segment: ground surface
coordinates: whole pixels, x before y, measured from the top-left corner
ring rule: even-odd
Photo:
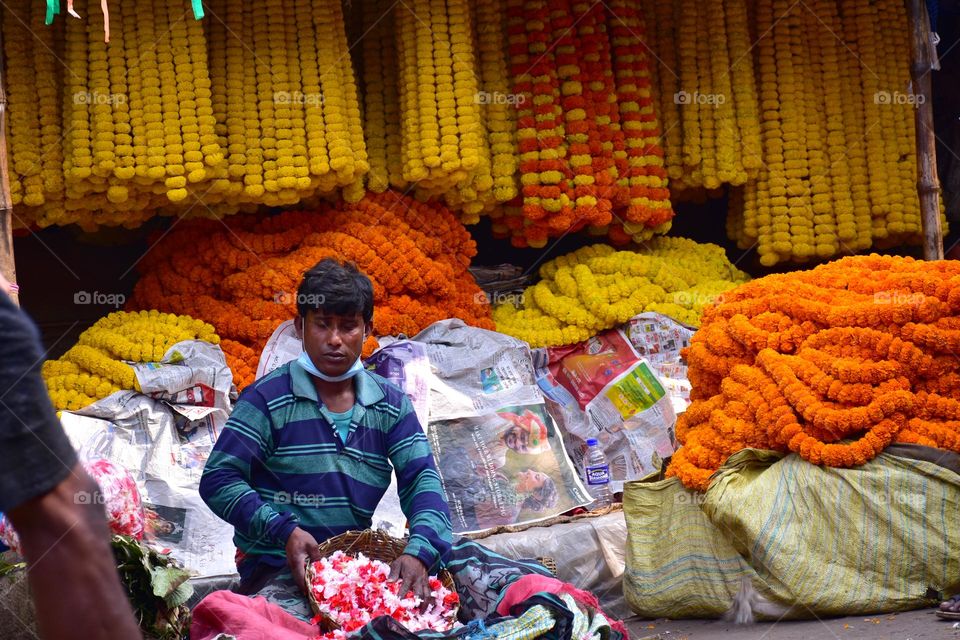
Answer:
[[[960,627],[954,629],[954,622],[943,620],[935,616],[932,609],[904,613],[866,617],[827,618],[822,620],[798,621],[788,621],[741,626],[721,621],[709,620],[644,620],[635,618],[627,621],[631,640],[706,640],[716,638],[731,640],[907,640],[960,640]]]

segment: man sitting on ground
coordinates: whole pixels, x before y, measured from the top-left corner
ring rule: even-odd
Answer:
[[[409,523],[409,540],[404,553],[392,564],[392,574],[426,601],[430,593],[427,577],[440,569],[452,539],[449,510],[428,442],[409,399],[401,389],[363,368],[360,358],[365,339],[372,331],[373,293],[371,281],[353,265],[326,258],[306,273],[298,289],[296,328],[304,349],[299,359],[282,366],[244,390],[207,463],[200,484],[200,494],[215,514],[234,525],[242,593],[255,594],[289,568],[295,583],[303,590],[306,559],[317,559],[317,543],[349,530],[369,528],[374,511],[389,485],[395,469],[401,505]]]

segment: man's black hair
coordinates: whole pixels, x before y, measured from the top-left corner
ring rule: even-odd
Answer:
[[[373,318],[373,290],[371,280],[351,262],[340,262],[331,258],[325,258],[305,273],[297,292],[297,309],[300,316],[305,318],[307,312],[320,310],[327,314],[343,316],[352,316],[359,313],[365,322],[370,323]]]

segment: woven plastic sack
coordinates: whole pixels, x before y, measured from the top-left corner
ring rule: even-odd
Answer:
[[[934,605],[942,594],[960,591],[960,476],[949,467],[958,468],[956,454],[913,446],[903,448],[933,461],[899,457],[887,452],[860,468],[841,469],[813,466],[793,454],[783,458],[774,452],[746,450],[731,456],[704,494],[687,491],[675,477],[656,483],[627,483],[623,497],[628,532],[624,594],[633,611],[645,617],[696,618],[719,617],[729,608],[745,576],[759,593],[780,606],[791,607],[786,617],[871,614],[909,610]]]
[[[88,475],[100,486],[100,495],[83,492],[76,493],[75,500],[79,503],[99,502],[103,504],[109,526],[113,533],[131,536],[138,540],[143,538],[145,519],[140,495],[133,477],[126,469],[105,459],[92,459],[81,462]],[[0,514],[0,540],[18,555],[23,555],[18,535],[5,515]]]

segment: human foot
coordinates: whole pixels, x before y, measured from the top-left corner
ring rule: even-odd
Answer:
[[[960,594],[956,594],[949,599],[941,603],[936,613],[939,617],[947,619],[955,619],[960,620]]]

